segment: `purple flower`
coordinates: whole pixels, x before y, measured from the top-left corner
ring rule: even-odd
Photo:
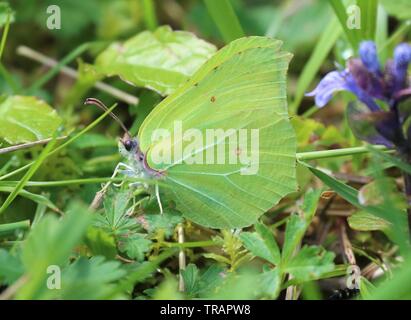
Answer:
[[[411,45],[403,43],[395,48],[393,60],[388,60],[383,69],[380,64],[375,43],[371,41],[365,41],[360,44],[359,53],[359,58],[353,58],[347,61],[346,69],[342,71],[333,71],[327,74],[313,91],[306,96],[314,96],[317,107],[324,107],[332,98],[334,93],[341,91],[347,91],[356,95],[357,101],[349,104],[348,111],[349,124],[357,138],[373,144],[381,144],[391,147],[395,146],[402,152],[411,152],[411,128],[402,129],[411,114],[411,108],[401,108],[401,103],[411,96],[411,88],[407,74],[408,66],[411,62]],[[405,137],[404,132],[409,133]]]
[[[367,69],[371,72],[376,74],[380,73],[380,66],[378,58],[376,46],[374,42],[372,41],[365,41],[361,43],[359,50],[359,54],[362,62]]]

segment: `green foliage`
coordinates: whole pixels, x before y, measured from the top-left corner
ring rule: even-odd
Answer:
[[[272,233],[266,226],[259,224],[255,226],[257,233],[242,233],[240,237],[245,247],[255,256],[272,263],[276,267],[268,269],[261,275],[262,293],[267,294],[271,297],[276,298],[281,290],[281,286],[286,274],[292,275],[295,280],[300,282],[304,282],[320,278],[324,274],[333,270],[334,266],[333,261],[335,256],[333,252],[328,252],[317,246],[304,246],[300,251],[298,248],[305,233],[312,220],[316,210],[320,194],[318,191],[309,191],[305,196],[303,204],[301,208],[302,215],[293,215],[289,217],[286,227],[284,243],[281,252]]]
[[[397,17],[400,19],[410,19],[411,17],[411,3],[407,0],[400,0],[394,1],[384,0],[380,0],[385,9],[388,13]]]
[[[4,96],[0,98],[0,138],[11,144],[15,144],[34,141],[43,139],[50,138],[59,126],[62,120],[52,108],[44,102],[34,97],[12,96],[8,97]]]
[[[381,64],[390,58],[396,45],[410,40],[409,0],[370,0],[258,1],[232,0],[217,1],[88,0],[0,1],[0,27],[2,31],[0,47],[0,215],[0,299],[284,299],[320,299],[328,297],[334,283],[346,283],[347,262],[351,249],[362,272],[359,299],[410,299],[410,248],[403,177],[411,174],[409,159],[383,147],[362,146],[355,136],[375,134],[375,128],[360,120],[353,122],[351,117],[364,106],[348,105],[353,95],[338,94],[327,108],[317,109],[305,95],[329,70],[343,68],[361,41],[376,39]],[[259,128],[261,156],[258,174],[247,176],[232,174],[238,167],[191,166],[174,163],[161,180],[144,180],[127,177],[122,172],[112,179],[113,170],[122,158],[118,151],[118,139],[125,134],[118,124],[96,108],[82,106],[85,97],[98,97],[112,109],[119,105],[115,112],[133,137],[137,136],[149,166],[159,170],[151,161],[152,133],[159,127],[171,128],[174,120],[182,120],[184,127],[200,129]],[[348,7],[355,3],[361,10],[361,28],[357,30],[347,27]],[[50,5],[60,6],[62,29],[46,28]],[[154,184],[159,185],[163,214],[159,213]],[[397,105],[401,114],[409,111],[409,99]],[[18,145],[51,138],[48,144]]]
[[[96,58],[95,66],[98,72],[110,76],[117,75],[125,81],[129,82],[137,86],[145,87],[156,91],[163,95],[168,95],[173,92],[195,72],[215,51],[215,47],[190,33],[181,31],[172,31],[169,26],[158,27],[154,32],[145,31],[131,38],[123,43],[113,43]]]

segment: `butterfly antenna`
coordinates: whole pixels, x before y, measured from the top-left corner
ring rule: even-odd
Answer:
[[[84,103],[86,105],[94,105],[96,106],[105,112],[106,112],[109,110],[105,104],[99,100],[95,98],[87,98]],[[110,112],[109,115],[118,123],[128,136],[131,136],[128,130],[122,121],[112,112]]]

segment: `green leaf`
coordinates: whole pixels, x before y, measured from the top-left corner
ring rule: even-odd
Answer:
[[[123,233],[121,232],[127,231],[130,224],[131,219],[126,215],[127,209],[129,208],[129,204],[131,197],[131,193],[128,191],[117,191],[112,190],[107,193],[103,203],[105,211],[104,216],[104,221],[108,229],[116,234]],[[137,224],[134,221],[133,224]]]
[[[7,2],[0,2],[0,28],[6,25],[8,19],[10,19],[9,23],[10,22],[11,23],[15,21],[15,13],[10,6],[11,5]],[[10,15],[10,18],[7,17]]]
[[[292,256],[300,243],[306,231],[307,225],[304,219],[295,214],[294,214],[289,217],[286,228],[283,248],[282,253],[282,260],[285,265]]]
[[[280,292],[281,288],[281,276],[280,269],[278,268],[274,268],[274,269],[267,271],[263,272],[260,277],[259,282],[259,288],[260,293],[271,298],[272,299],[276,299],[278,296]]]
[[[55,265],[61,267],[67,263],[74,247],[79,244],[91,222],[91,217],[86,207],[77,203],[70,205],[68,212],[61,221],[54,216],[50,215],[45,216],[32,230],[23,245],[22,252],[22,260],[29,278],[28,282],[21,289],[18,293],[18,297],[24,299],[34,299],[45,288],[48,266]]]
[[[114,237],[103,230],[97,228],[91,227],[87,232],[85,240],[85,243],[88,247],[93,255],[100,255],[105,257],[108,259],[112,259],[117,255],[116,245]]]
[[[280,264],[281,256],[279,248],[271,231],[267,227],[262,224],[256,224],[255,228],[257,232],[256,233],[244,232],[240,234],[240,238],[242,241],[244,246],[254,255],[270,262],[275,265]]]
[[[408,0],[394,0],[396,1],[388,0],[380,0],[386,11],[391,15],[395,16],[400,19],[410,19],[411,17],[411,2]]]
[[[133,235],[121,239],[119,243],[119,247],[121,251],[126,253],[131,259],[135,259],[138,261],[143,261],[145,257],[145,253],[149,251],[151,247],[152,242],[149,240],[144,238],[144,236],[140,234],[133,234]]]
[[[232,6],[231,5],[230,0],[221,0],[217,1],[213,0],[204,0],[208,11],[218,27],[226,43],[230,42],[245,35],[240,23]]]
[[[348,222],[350,227],[355,230],[362,231],[387,231],[390,227],[390,223],[384,219],[378,217],[365,211],[358,211],[348,218]]]
[[[404,252],[408,252],[409,248],[408,240],[409,238],[409,231],[406,225],[406,214],[392,206],[387,207],[385,206],[364,206],[359,201],[357,190],[333,178],[322,171],[315,168],[306,163],[300,162],[303,164],[324,183],[337,192],[340,196],[353,205],[358,208],[366,211],[378,217],[386,220],[391,223],[393,227],[393,231],[388,234],[392,241],[396,242]]]
[[[309,189],[306,193],[304,197],[304,199],[302,207],[302,211],[304,215],[304,218],[307,224],[307,228],[311,222],[316,212],[319,200],[320,200],[321,194],[321,190],[315,190]]]
[[[161,230],[164,231],[165,237],[170,237],[173,233],[175,228],[178,224],[183,222],[183,218],[180,214],[173,212],[166,212],[162,214],[146,214],[138,217],[139,222],[143,222],[144,220],[143,226],[145,226],[148,232],[151,233]]]
[[[183,31],[172,31],[170,27],[166,26],[161,26],[153,32],[147,31],[142,32],[123,43],[115,43],[111,45],[98,56],[96,60],[95,65],[99,73],[103,73],[109,76],[117,75],[125,81],[129,82],[137,86],[145,87],[156,91],[163,95],[168,95],[173,92],[183,83],[189,79],[194,73],[216,50],[214,46],[198,38],[194,34]]]
[[[199,271],[195,264],[191,263],[187,265],[185,269],[181,271],[181,275],[183,278],[184,282],[185,292],[190,296],[192,296],[195,291],[196,291]]]
[[[0,283],[9,285],[16,281],[20,277],[21,277],[24,272],[24,268],[19,258],[16,257],[4,249],[0,249]]]
[[[259,234],[256,233],[244,232],[240,235],[241,242],[242,241],[245,248],[250,251],[253,255],[261,258],[268,261],[273,264],[276,265],[278,264],[278,260],[277,257],[273,257],[272,252],[271,254],[270,250],[264,241]]]
[[[0,99],[0,139],[4,139],[7,143],[12,144],[31,142],[43,139],[50,138],[60,125],[62,120],[52,108],[43,101],[36,98],[37,97],[17,96],[2,96]]]
[[[106,295],[110,292],[115,285],[114,282],[120,279],[126,275],[126,271],[121,268],[120,262],[116,261],[105,261],[104,257],[99,256],[95,256],[88,259],[85,257],[81,257],[73,263],[65,268],[62,273],[61,288],[60,290],[48,290],[39,298],[44,299],[82,300],[86,299],[91,300],[104,299]]]
[[[315,246],[304,246],[286,265],[284,268],[284,271],[288,272],[295,278],[300,281],[309,281],[315,279],[319,277],[324,273],[332,271],[334,268],[334,264],[333,262],[335,255],[334,253],[326,251],[322,248]]]
[[[272,232],[269,228],[262,224],[258,223],[255,227],[257,233],[261,238],[264,242],[267,247],[274,262],[274,264],[279,264],[281,259],[281,255],[280,250],[274,236]]]

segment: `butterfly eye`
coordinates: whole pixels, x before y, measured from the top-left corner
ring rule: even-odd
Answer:
[[[131,151],[131,150],[133,146],[132,140],[127,140],[124,142],[124,146],[127,151]]]

